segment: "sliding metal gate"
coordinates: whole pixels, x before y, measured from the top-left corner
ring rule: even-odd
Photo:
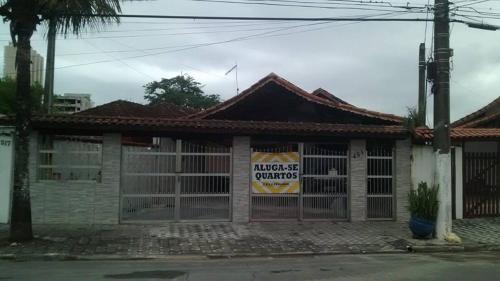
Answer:
[[[296,193],[281,193],[273,194],[253,193],[250,188],[251,200],[251,220],[256,221],[289,220],[348,220],[348,190],[349,182],[348,173],[349,169],[348,156],[348,144],[313,143],[270,144],[253,144],[252,152],[280,153],[285,152],[297,152],[300,156],[300,191]]]
[[[169,138],[153,138],[152,144],[122,145],[121,210],[121,222],[140,222],[198,220],[229,220],[231,215],[231,146],[204,141],[182,140],[176,140]]]
[[[367,218],[373,220],[380,219],[384,220],[393,218],[394,208],[395,204],[394,203],[393,189],[394,183],[393,175],[394,171],[394,161],[393,157],[394,153],[394,143],[373,142],[367,144]]]
[[[463,171],[463,203],[464,217],[468,218],[500,216],[500,153],[494,152],[464,152]]]

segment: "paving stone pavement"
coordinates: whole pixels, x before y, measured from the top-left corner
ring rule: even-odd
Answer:
[[[262,255],[312,253],[319,254],[323,253],[404,252],[408,245],[443,245],[442,241],[430,240],[420,241],[412,239],[407,223],[374,221],[370,222],[261,223],[240,224],[222,223],[175,223],[160,225],[116,225],[94,226],[54,225],[34,225],[35,240],[22,244],[13,246],[8,243],[6,238],[8,233],[7,225],[0,226],[0,255],[35,255],[52,254],[76,256],[114,255],[130,257],[150,257],[180,255],[226,256],[249,255]],[[463,222],[460,227],[473,238],[475,226]],[[479,228],[487,236],[494,234],[494,230]],[[496,221],[497,233],[500,222]]]
[[[456,234],[462,238],[464,243],[481,244],[496,246],[500,246],[500,217],[495,218],[484,218],[470,219],[458,220],[454,221],[453,226],[453,230]]]

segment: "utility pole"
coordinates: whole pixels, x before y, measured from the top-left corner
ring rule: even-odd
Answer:
[[[435,85],[434,100],[434,140],[433,142],[436,162],[435,173],[435,183],[439,185],[439,207],[436,225],[436,234],[438,239],[444,239],[451,231],[452,224],[451,183],[451,165],[450,142],[450,64],[451,50],[449,44],[449,4],[448,0],[435,0],[434,25],[434,53],[437,70],[437,77]]]
[[[425,49],[425,43],[421,43],[419,47],[419,69],[418,102],[418,116],[423,119],[424,125],[426,121],[426,72]]]
[[[45,80],[44,95],[44,112],[48,114],[52,113],[52,108],[54,88],[54,78],[55,56],[56,32],[57,25],[54,17],[49,20],[49,27],[47,39],[48,39],[47,55],[46,68]]]

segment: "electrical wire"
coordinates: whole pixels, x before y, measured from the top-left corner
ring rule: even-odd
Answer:
[[[428,23],[426,20],[425,24],[424,37],[424,45],[425,45],[427,37],[427,31]],[[426,15],[426,19],[430,18],[429,17],[429,14],[430,10],[428,7]],[[429,8],[430,1],[431,0],[428,0],[427,5]]]
[[[354,7],[350,6],[344,7],[322,6],[313,5],[299,4],[290,4],[268,3],[260,2],[258,3],[241,1],[223,0],[190,0],[193,1],[200,2],[223,3],[231,4],[252,5],[261,5],[270,6],[285,7],[308,8],[328,9],[331,10],[357,10],[372,11],[376,11],[389,12],[395,10],[388,9],[394,7],[386,7],[385,9],[377,8],[369,8],[368,9],[369,5],[362,7]],[[418,7],[418,9],[423,9],[426,7]],[[425,13],[423,10],[421,13]],[[403,8],[406,9],[411,9],[409,8]]]
[[[127,60],[132,59],[166,54],[189,50],[204,47],[217,45],[241,41],[248,40],[256,38],[266,38],[275,33],[283,31],[306,27],[329,24],[333,22],[327,21],[323,21],[297,25],[288,27],[279,28],[269,31],[248,35],[234,38],[226,40],[207,43],[195,44],[187,45],[183,46],[169,47],[175,49],[171,50],[165,50],[161,52],[158,52],[120,58],[122,60]],[[111,62],[115,61],[112,59],[106,59],[108,60],[103,60],[84,63],[68,65],[64,66],[56,67],[53,69],[62,69],[90,65]],[[381,14],[375,15],[366,16],[363,18],[343,18],[346,19],[351,19],[357,22],[362,22],[374,17],[388,15],[386,14]],[[274,34],[277,36],[282,36],[286,34]]]

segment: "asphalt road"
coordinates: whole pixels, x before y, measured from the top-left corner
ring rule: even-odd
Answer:
[[[228,280],[232,281],[249,280],[356,280],[437,280],[441,281],[452,280],[471,280],[475,281],[488,280],[500,280],[500,253],[455,253],[453,254],[394,254],[372,255],[347,255],[304,257],[284,258],[252,258],[207,260],[203,259],[180,259],[137,261],[0,261],[0,280],[46,280],[55,281],[62,280],[66,281],[73,280],[137,280],[141,281],[150,280],[214,280],[221,281]]]

